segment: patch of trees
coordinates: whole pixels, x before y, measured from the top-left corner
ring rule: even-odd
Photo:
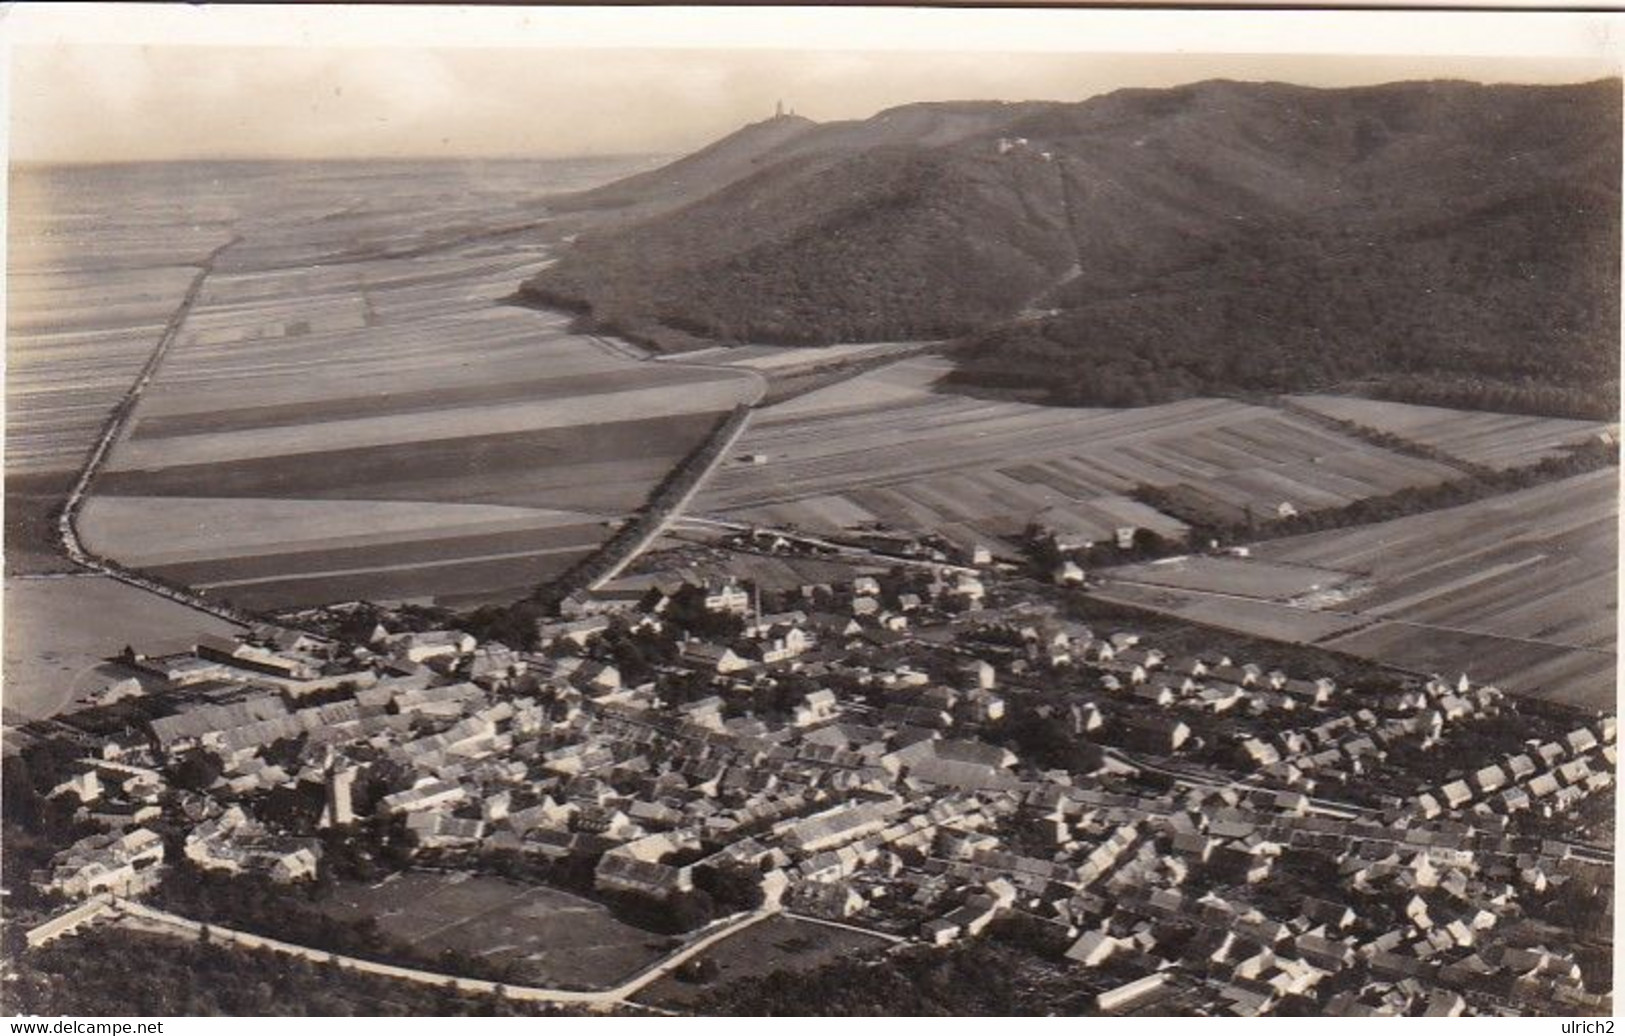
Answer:
[[[678,651],[676,643],[670,636],[647,629],[631,630],[623,619],[615,619],[599,639],[599,649],[608,656],[621,675],[623,684],[637,685],[654,679],[657,667],[677,661]]]
[[[13,895],[13,908],[41,899],[31,882],[22,879],[35,870],[45,868],[56,852],[100,830],[96,823],[76,816],[82,801],[73,793],[48,798],[49,791],[79,771],[77,761],[84,749],[64,738],[29,743],[20,753],[6,756],[0,769],[0,822],[0,872]]]
[[[396,632],[418,632],[446,628],[456,623],[457,616],[447,609],[422,605],[403,605],[386,610],[369,602],[362,602],[343,610],[332,609],[319,612],[314,618],[308,618],[301,624],[313,633],[350,644],[368,644],[376,627],[381,624]]]
[[[249,873],[234,875],[199,868],[185,860],[175,861],[150,897],[153,905],[199,922],[234,928],[333,953],[372,959],[423,962],[412,957],[409,947],[396,944],[379,929],[375,920],[342,921],[323,912],[315,903],[323,889],[315,885],[279,885],[263,875]]]
[[[224,773],[223,765],[214,753],[200,747],[187,752],[170,768],[170,774],[177,787],[197,792],[202,792],[210,788]]]
[[[727,911],[720,912],[710,893],[698,887],[659,898],[629,892],[607,894],[601,898],[616,918],[631,926],[666,935],[679,935],[707,925]]]
[[[1006,714],[1000,722],[984,727],[979,735],[982,739],[1011,749],[1027,764],[1043,770],[1058,769],[1076,773],[1090,773],[1101,765],[1103,757],[1100,748],[1071,730],[1069,715],[1065,711],[1036,705],[1023,696],[1007,700]]]
[[[691,984],[707,984],[714,981],[721,973],[720,966],[714,958],[703,954],[683,962],[674,972],[675,977],[680,981]]]
[[[505,605],[483,605],[457,620],[458,626],[483,643],[494,641],[516,650],[527,651],[535,650],[538,644],[537,622],[545,616],[545,609],[536,601],[520,601]]]
[[[1593,211],[1602,225],[1617,226],[1617,202],[1536,191],[1492,215],[1469,211],[1432,234],[1405,233],[1402,225],[1350,228],[1310,224],[1262,226],[1249,238],[1224,242],[1181,269],[1133,277],[1114,287],[1084,281],[1047,317],[988,329],[969,344],[953,381],[968,387],[1039,388],[1047,402],[1132,408],[1201,395],[1319,391],[1362,382],[1374,396],[1471,408],[1606,419],[1617,414],[1619,300],[1617,258],[1598,245],[1598,231],[1573,225]]]
[[[811,345],[840,341],[933,340],[958,335],[1002,319],[1067,265],[1069,249],[1057,217],[1059,188],[1051,170],[1005,167],[987,160],[968,162],[931,148],[885,147],[842,156],[833,162],[784,162],[678,211],[630,228],[584,238],[557,264],[526,282],[521,291],[532,300],[586,314],[595,328],[632,338],[658,341],[672,334],[711,341]],[[1022,194],[1045,195],[1049,212],[1041,219],[1025,219]]]
[[[1599,905],[1611,902],[1611,876],[1605,871],[1598,875],[1572,877],[1561,885],[1553,885],[1542,894],[1528,896],[1525,909],[1529,916],[1546,921],[1578,936],[1580,940],[1608,940],[1613,930],[1613,910],[1599,909]]]
[[[1349,388],[1352,393],[1371,398],[1447,408],[1595,420],[1618,420],[1619,382],[1617,378],[1579,384],[1551,384],[1535,379],[1512,381],[1487,377],[1472,371],[1454,371],[1447,376],[1425,373],[1392,374]]]
[[[694,584],[685,584],[672,595],[661,619],[681,632],[686,632],[698,638],[713,641],[727,641],[742,635],[745,619],[738,613],[708,610],[705,606],[706,589]]]
[[[709,896],[718,914],[724,915],[757,909],[765,901],[761,886],[761,874],[753,868],[737,863],[696,866],[694,873],[695,886]]]
[[[1086,569],[1128,564],[1168,556],[1186,549],[1183,541],[1171,540],[1149,529],[1137,528],[1128,547],[1120,547],[1115,539],[1096,543],[1088,547],[1063,550],[1051,533],[1035,523],[1028,526],[1022,538],[1023,551],[1038,577],[1047,581],[1066,560],[1072,560]]]
[[[786,722],[792,717],[795,709],[807,695],[822,689],[827,684],[797,672],[780,672],[770,679],[752,687],[747,695],[731,694],[724,701],[724,715],[728,718],[750,714],[767,722]]]
[[[512,881],[532,885],[544,885],[572,892],[591,899],[594,892],[594,869],[599,858],[595,855],[573,854],[559,857],[509,850],[485,850],[480,855],[480,868]]]

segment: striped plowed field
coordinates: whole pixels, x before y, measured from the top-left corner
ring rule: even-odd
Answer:
[[[1289,503],[1300,511],[1341,506],[1357,499],[1447,480],[1457,474],[1444,465],[1384,450],[1278,410],[1226,400],[1200,399],[1132,410],[1058,408],[969,398],[935,390],[944,361],[920,357],[760,412],[737,451],[763,456],[765,464],[735,462],[720,470],[695,505],[709,513],[824,530],[876,521],[976,538],[1009,540],[1035,519],[1050,520],[1102,540],[1126,524],[1178,536],[1184,525],[1128,498],[1138,486],[1176,488],[1190,511],[1214,521],[1233,521]]]

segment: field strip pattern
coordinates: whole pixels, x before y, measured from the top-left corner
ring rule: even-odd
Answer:
[[[8,516],[8,534],[24,529],[49,559],[49,517],[114,403],[123,397],[206,256],[235,233],[241,240],[216,263],[93,486],[83,517],[87,537],[100,553],[174,582],[201,585],[231,604],[253,609],[297,606],[366,596],[388,599],[503,600],[522,594],[595,548],[725,411],[760,389],[755,373],[678,363],[644,363],[641,352],[573,334],[567,317],[507,305],[520,281],[553,261],[548,248],[512,231],[543,216],[533,199],[615,174],[612,163],[380,163],[365,166],[196,165],[105,171],[63,169],[17,178],[12,240],[8,474],[41,474]]]
[[[1497,469],[1525,466],[1562,453],[1564,447],[1580,444],[1618,427],[1604,422],[1461,410],[1341,396],[1309,395],[1292,397],[1292,402],[1331,417],[1416,441],[1466,461]]]
[[[1457,474],[1445,465],[1385,450],[1278,410],[1226,400],[1198,399],[1131,410],[1059,408],[969,398],[935,391],[934,384],[947,369],[940,358],[910,359],[762,411],[735,451],[743,458],[721,468],[695,504],[698,512],[823,531],[874,521],[941,532],[953,539],[1012,540],[1034,519],[1100,541],[1125,524],[1172,536],[1183,534],[1184,524],[1128,498],[1141,485],[1175,488],[1189,509],[1222,523],[1271,513],[1284,502],[1301,511],[1337,507],[1364,497],[1447,481]]]
[[[230,269],[210,278],[97,484],[86,531],[108,555],[245,609],[277,609],[352,599],[434,599],[457,604],[520,597],[593,550],[726,410],[759,391],[760,377],[747,371],[637,360],[568,331],[566,317],[506,305],[501,301],[544,255],[452,251],[426,256],[280,268]]]
[[[466,565],[494,561],[514,561],[564,553],[578,556],[595,544],[588,542],[533,550],[477,555],[461,555],[455,558],[418,561],[350,568],[330,567],[310,572],[279,570],[275,575],[241,577],[211,582],[193,581],[192,585],[206,590],[324,579],[339,577],[380,573],[430,570],[442,566]]]
[[[1324,646],[1421,672],[1465,672],[1514,692],[1600,708],[1613,704],[1616,685],[1618,472],[1611,468],[1456,507],[1368,525],[1254,544],[1251,558],[1193,558],[1172,564],[1135,566],[1109,571],[1103,597],[1257,635]],[[1294,606],[1293,599],[1312,591],[1336,591],[1347,590],[1321,607]]]

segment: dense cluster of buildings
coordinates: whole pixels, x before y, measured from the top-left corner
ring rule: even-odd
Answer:
[[[128,657],[150,706],[140,726],[101,740],[53,795],[70,796],[105,831],[60,853],[41,886],[65,896],[140,895],[167,863],[299,883],[320,873],[322,831],[403,841],[418,858],[477,870],[495,860],[588,864],[596,894],[666,903],[694,898],[720,872],[744,881],[764,903],[940,946],[980,934],[1000,918],[1022,916],[1065,943],[1064,962],[1101,1010],[1258,1014],[1307,1004],[1338,1015],[1597,1010],[1605,1006],[1578,936],[1555,921],[1566,891],[1611,886],[1612,853],[1521,828],[1610,791],[1617,733],[1611,716],[1546,730],[1489,758],[1454,759],[1459,739],[1512,706],[1496,690],[1461,680],[1398,680],[1383,696],[1352,695],[1324,676],[1267,669],[1240,658],[1171,656],[1127,629],[1101,634],[985,571],[920,564],[777,593],[768,611],[755,587],[666,571],[570,596],[526,651],[452,630],[398,629],[388,615],[363,645],[268,626],[171,658]],[[648,664],[627,672],[626,639],[647,647]],[[166,849],[157,818],[185,832]],[[1431,760],[1425,773],[1398,758]]]

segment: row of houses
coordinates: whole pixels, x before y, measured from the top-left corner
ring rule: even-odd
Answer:
[[[1528,751],[1512,754],[1416,796],[1415,809],[1425,817],[1437,816],[1444,812],[1471,808],[1510,814],[1533,809],[1548,816],[1571,809],[1588,796],[1611,787],[1617,762],[1616,733],[1614,717],[1602,717],[1595,731],[1585,726],[1570,731],[1562,739],[1532,744]]]

